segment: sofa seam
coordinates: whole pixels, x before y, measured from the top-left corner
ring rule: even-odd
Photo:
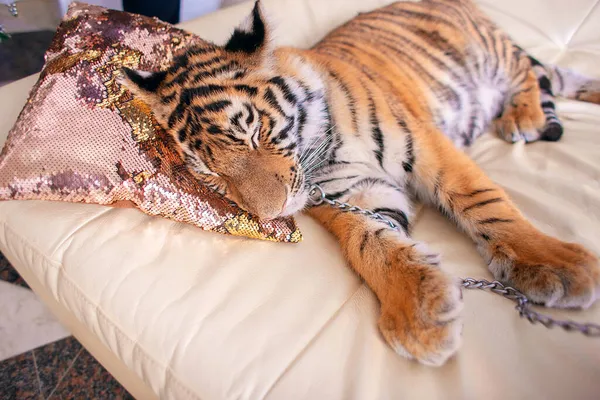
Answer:
[[[17,233],[3,220],[2,225],[5,231],[10,233],[13,238],[19,241],[26,247],[33,251],[47,263],[49,262],[52,267],[59,270],[59,272],[63,277],[64,281],[71,285],[75,290],[75,295],[84,301],[89,306],[90,304],[95,311],[96,316],[103,318],[112,326],[116,334],[133,344],[133,349],[138,348],[144,352],[141,355],[152,363],[164,369],[170,378],[169,380],[174,383],[190,395],[190,397],[197,400],[202,400],[192,390],[182,383],[178,377],[173,372],[171,367],[167,365],[162,365],[153,357],[149,356],[145,348],[140,345],[138,341],[134,340],[124,333],[121,327],[114,322],[97,306],[88,298],[84,294],[80,287],[72,281],[72,279],[65,272],[62,262],[50,259],[35,246],[31,245],[30,242]],[[55,300],[69,311],[77,320],[88,328],[93,333],[87,323],[75,315],[70,308],[59,299],[52,294]],[[129,367],[108,344],[104,344],[108,349],[127,366],[127,368],[147,384],[146,380]],[[101,341],[101,338],[97,336]]]
[[[597,0],[590,8],[586,14],[581,20],[579,24],[578,24],[573,32],[566,41],[565,44],[565,48],[569,47],[572,40],[581,29],[583,25],[588,19],[592,13],[596,8],[600,2],[600,0]]]

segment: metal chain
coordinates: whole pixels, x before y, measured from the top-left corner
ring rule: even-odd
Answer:
[[[548,328],[558,326],[567,331],[577,331],[589,337],[600,337],[600,325],[592,323],[580,323],[569,320],[561,320],[553,318],[547,315],[536,312],[530,308],[531,304],[530,300],[521,292],[509,286],[506,286],[497,281],[488,281],[484,279],[477,280],[472,278],[462,278],[462,286],[467,289],[474,289],[489,290],[492,292],[514,301],[517,303],[515,307],[521,317],[528,319],[533,324],[540,323]]]
[[[462,278],[462,286],[466,289],[473,289],[488,290],[494,293],[516,302],[515,308],[519,313],[520,317],[525,318],[533,324],[540,323],[547,328],[551,328],[557,326],[567,331],[574,331],[579,332],[588,337],[600,337],[600,325],[592,323],[580,323],[569,320],[562,320],[556,319],[544,314],[539,313],[531,309],[532,302],[522,293],[516,289],[496,281],[491,282],[484,279]],[[399,227],[393,222],[381,214],[347,203],[327,198],[323,189],[317,185],[313,185],[310,190],[309,195],[309,200],[312,206],[317,206],[324,203],[344,211],[364,215],[374,219],[385,223],[393,229],[399,231]]]

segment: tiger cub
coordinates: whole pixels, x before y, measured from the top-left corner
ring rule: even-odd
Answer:
[[[490,180],[459,148],[468,145],[491,125],[507,141],[558,140],[563,131],[554,109],[554,94],[600,104],[600,82],[554,67],[544,66],[521,50],[469,0],[425,0],[418,2],[400,2],[358,16],[332,32],[310,50],[272,47],[270,30],[259,2],[223,47],[208,42],[188,49],[177,57],[168,70],[154,73],[125,69],[120,81],[135,95],[150,105],[159,123],[172,134],[191,170],[204,182],[262,220],[290,215],[306,209],[309,185],[318,183],[330,197],[381,213],[401,227],[400,232],[367,216],[348,213],[323,205],[306,210],[338,238],[348,263],[364,280],[380,300],[381,312],[378,324],[383,337],[397,353],[427,365],[440,366],[458,349],[460,340],[462,298],[458,283],[439,268],[439,256],[410,237],[412,197],[436,206],[471,237],[495,278],[519,289],[536,302],[553,307],[588,307],[600,296],[600,269],[597,257],[581,246],[544,235],[523,217],[501,187]]]

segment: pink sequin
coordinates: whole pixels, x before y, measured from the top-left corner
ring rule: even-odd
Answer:
[[[172,60],[174,52],[191,44],[203,44],[203,40],[159,20],[93,6],[73,3],[46,54],[46,64],[0,155],[0,200],[31,199],[93,203],[111,205],[133,204],[145,213],[192,224],[206,230],[275,241],[296,242],[301,241],[301,235],[292,218],[269,221],[259,221],[198,182],[189,172],[175,149],[175,142],[157,123],[147,105],[136,99],[116,82],[116,72],[123,66],[148,70],[165,69]]]

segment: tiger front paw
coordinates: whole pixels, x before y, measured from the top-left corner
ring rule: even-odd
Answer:
[[[520,243],[499,243],[494,245],[489,262],[489,267],[495,278],[500,281],[514,287],[522,292],[532,301],[549,307],[570,308],[589,308],[600,296],[600,266],[598,258],[582,246],[576,244],[563,242],[537,232]]]
[[[457,351],[461,343],[462,323],[460,316],[463,305],[460,286],[438,268],[427,262],[412,267],[392,280],[389,291],[379,295],[381,303],[381,314],[378,325],[382,334],[391,347],[399,354],[429,366],[441,366]]]

